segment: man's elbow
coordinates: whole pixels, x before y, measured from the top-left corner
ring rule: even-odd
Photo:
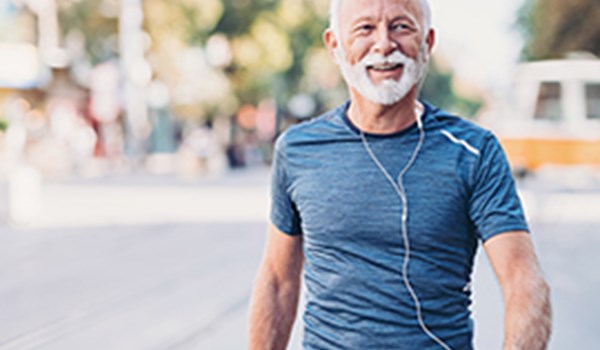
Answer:
[[[521,273],[508,284],[504,290],[505,303],[508,308],[521,310],[520,315],[529,315],[525,318],[534,320],[545,327],[550,327],[552,317],[551,296],[551,288],[539,269],[534,270]]]
[[[525,294],[522,300],[530,305],[530,318],[538,325],[538,329],[545,335],[541,338],[548,338],[550,333],[552,319],[551,290],[550,286],[544,277],[541,273],[537,273],[533,276],[530,276],[529,283],[522,283],[521,293]]]
[[[543,301],[542,304],[543,310],[543,314],[549,319],[546,321],[550,322],[551,320],[552,313],[551,306],[551,289],[548,283],[543,276],[540,278],[539,285],[539,293]]]

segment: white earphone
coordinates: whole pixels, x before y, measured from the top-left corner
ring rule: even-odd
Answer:
[[[405,247],[405,253],[402,271],[402,276],[406,287],[415,305],[415,309],[418,322],[421,328],[426,335],[446,350],[452,350],[446,343],[432,332],[426,324],[423,319],[421,308],[421,302],[415,292],[408,275],[408,267],[410,260],[410,243],[407,224],[408,220],[408,200],[404,186],[403,178],[406,173],[415,162],[425,140],[425,132],[421,118],[422,109],[418,102],[414,110],[416,122],[419,129],[419,140],[408,162],[399,174],[396,182],[377,157],[372,150],[365,135],[360,126],[358,127],[362,143],[365,149],[378,168],[390,183],[401,200],[403,205],[402,212],[402,223],[401,225],[402,235]],[[363,121],[359,114],[359,123]]]

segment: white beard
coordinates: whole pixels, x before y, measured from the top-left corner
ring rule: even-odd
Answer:
[[[419,83],[425,74],[427,59],[427,53],[424,48],[426,44],[424,44],[420,50],[416,61],[406,56],[399,51],[395,51],[386,57],[378,54],[368,54],[359,62],[353,65],[348,62],[343,48],[339,45],[334,51],[335,56],[343,77],[347,84],[368,100],[383,105],[392,105],[403,99],[414,86]],[[376,85],[369,77],[367,70],[367,66],[375,64],[403,64],[403,71],[399,80],[389,79],[384,80]]]

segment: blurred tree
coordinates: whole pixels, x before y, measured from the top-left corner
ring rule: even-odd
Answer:
[[[427,101],[449,112],[458,114],[464,117],[470,118],[474,117],[482,105],[482,101],[477,99],[469,98],[458,95],[453,88],[453,81],[455,78],[453,72],[440,69],[439,65],[434,58],[430,63],[428,73],[421,90],[420,96]]]
[[[76,45],[82,45],[83,52],[77,54],[83,54],[85,59],[94,65],[118,56],[118,24],[119,4],[117,0],[104,0],[100,1],[88,0],[82,0],[80,1],[58,1],[58,15],[63,37],[65,37],[68,45],[73,43],[73,41],[77,41]]]
[[[191,0],[175,3],[165,0],[150,0],[145,3],[147,18],[147,27],[156,50],[157,74],[167,80],[173,76],[173,71],[177,68],[168,63],[178,60],[173,56],[186,47],[197,47],[204,48],[205,56],[212,56],[210,42],[217,43],[230,51],[231,59],[220,62],[206,62],[214,69],[225,75],[230,83],[231,94],[224,98],[213,100],[210,107],[203,107],[208,117],[218,114],[230,114],[242,104],[250,103],[255,105],[267,97],[275,95],[278,100],[285,99],[298,90],[304,74],[305,59],[311,48],[320,45],[321,32],[325,22],[323,7],[320,1],[308,0]],[[192,108],[186,114],[198,116],[197,110]]]
[[[600,57],[600,2],[596,0],[526,0],[518,13],[517,26],[524,35],[525,43],[521,56],[526,60],[532,60],[563,57],[567,52],[578,51],[588,51]]]
[[[316,99],[317,113],[339,102],[345,95],[345,88],[322,43],[322,31],[327,25],[328,2],[320,0],[183,0],[174,2],[169,0],[147,0],[143,2],[145,29],[148,34],[148,58],[153,66],[155,78],[166,83],[171,93],[171,107],[177,116],[195,120],[203,120],[232,115],[242,104],[256,105],[266,98],[275,98],[280,110],[286,110],[285,102],[300,93],[310,95]],[[86,60],[93,64],[118,57],[118,26],[119,0],[71,0],[59,2],[61,26],[67,42],[79,42]],[[424,86],[423,96],[441,107],[456,111],[472,110],[478,108],[478,104],[456,95],[452,88],[452,74],[440,72],[434,65]]]

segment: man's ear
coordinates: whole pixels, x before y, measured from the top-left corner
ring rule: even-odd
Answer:
[[[432,28],[430,28],[427,34],[426,38],[426,42],[428,50],[428,53],[431,54],[434,46],[436,42],[436,33],[434,29]]]
[[[335,50],[336,50],[339,44],[337,37],[331,28],[329,28],[324,31],[323,35],[323,39],[324,43],[327,48],[332,59],[336,64],[339,63],[338,60],[336,53],[335,55]]]

